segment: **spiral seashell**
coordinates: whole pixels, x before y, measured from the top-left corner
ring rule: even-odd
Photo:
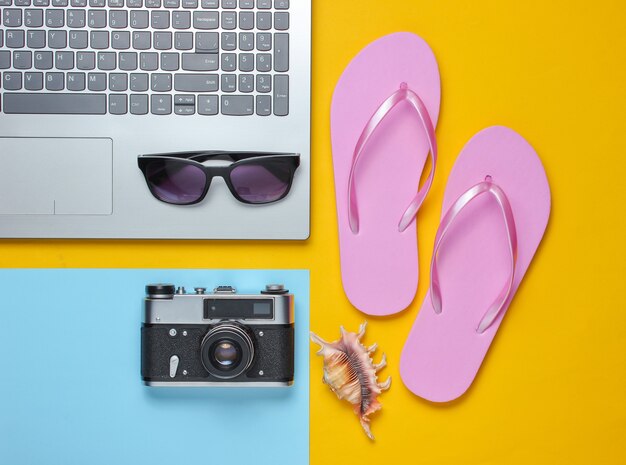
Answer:
[[[312,341],[321,346],[317,354],[324,357],[324,371],[323,382],[341,399],[345,399],[353,405],[354,411],[359,417],[360,423],[368,437],[373,440],[374,436],[371,432],[369,415],[381,409],[383,405],[377,400],[382,391],[389,389],[391,382],[391,376],[384,383],[378,383],[376,373],[386,365],[386,358],[384,354],[379,364],[374,364],[370,355],[378,348],[376,343],[367,348],[361,344],[361,340],[365,333],[366,321],[360,327],[358,333],[348,332],[341,326],[341,338],[331,343],[327,342],[312,332],[310,333]]]

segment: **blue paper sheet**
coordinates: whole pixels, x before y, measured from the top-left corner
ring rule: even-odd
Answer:
[[[0,273],[0,355],[0,465],[35,465],[216,464],[301,465],[309,462],[309,368],[308,364],[309,298],[309,273],[305,270],[30,269],[2,269]],[[192,289],[195,285],[210,288],[220,284],[232,284],[241,292],[257,293],[266,283],[283,282],[295,294],[296,334],[295,384],[290,388],[272,389],[151,388],[143,385],[140,375],[140,332],[144,286],[153,282],[170,282]]]

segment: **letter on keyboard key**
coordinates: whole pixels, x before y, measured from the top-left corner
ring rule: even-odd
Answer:
[[[287,116],[289,113],[289,77],[286,75],[276,75],[274,78],[274,100],[273,104],[274,108],[274,114],[277,116]]]
[[[5,113],[12,114],[97,114],[101,115],[106,113],[106,96],[103,94],[89,94],[85,93],[69,94],[54,94],[4,93],[3,109]]]
[[[219,66],[217,54],[205,54],[183,53],[182,56],[182,66],[183,70],[194,71],[216,71]]]
[[[252,115],[254,112],[254,97],[251,95],[223,95],[221,98],[222,115],[235,116]]]
[[[24,79],[24,86],[26,90],[33,91],[43,90],[43,73],[37,72],[30,72],[25,74]]]
[[[187,92],[213,92],[218,90],[218,75],[214,74],[175,74],[174,87],[176,91]]]
[[[4,72],[3,75],[3,88],[7,90],[20,90],[22,86],[22,77],[21,73],[17,72]],[[6,110],[6,99],[9,94],[5,94],[5,113],[9,113]]]
[[[29,30],[27,33],[27,47],[31,49],[40,49],[45,47],[45,31],[41,30],[37,30],[33,31]]]

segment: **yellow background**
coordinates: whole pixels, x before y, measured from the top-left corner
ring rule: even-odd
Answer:
[[[376,342],[388,354],[389,366],[380,374],[393,376],[392,389],[383,395],[384,410],[373,417],[374,444],[365,437],[353,413],[321,384],[321,360],[311,353],[311,463],[396,464],[622,464],[626,463],[626,245],[626,181],[626,4],[622,1],[509,1],[313,0],[312,237],[306,242],[0,241],[0,267],[156,267],[311,268],[312,328],[325,338],[336,338],[340,323],[354,331],[365,318],[349,304],[341,288],[329,134],[329,106],[334,84],[351,57],[372,40],[393,31],[413,31],[428,41],[438,59],[442,80],[442,110],[437,132],[441,157],[433,188],[419,216],[420,280],[418,294],[412,306],[397,317],[370,320],[365,342]],[[401,384],[397,366],[401,348],[428,286],[428,264],[446,180],[457,155],[466,141],[481,128],[497,124],[511,126],[526,138],[541,156],[551,184],[553,205],[547,233],[472,388],[464,397],[448,405],[433,405],[414,396]]]

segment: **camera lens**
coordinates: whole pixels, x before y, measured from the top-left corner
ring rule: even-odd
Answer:
[[[236,367],[241,360],[241,351],[237,344],[233,341],[227,340],[222,340],[215,343],[212,353],[212,357],[217,363],[221,367],[226,370]]]
[[[254,356],[254,346],[252,337],[249,332],[244,326],[234,323],[227,322],[219,324],[210,329],[203,339],[201,346],[201,360],[204,367],[211,376],[222,379],[231,379],[241,375],[251,367]]]

